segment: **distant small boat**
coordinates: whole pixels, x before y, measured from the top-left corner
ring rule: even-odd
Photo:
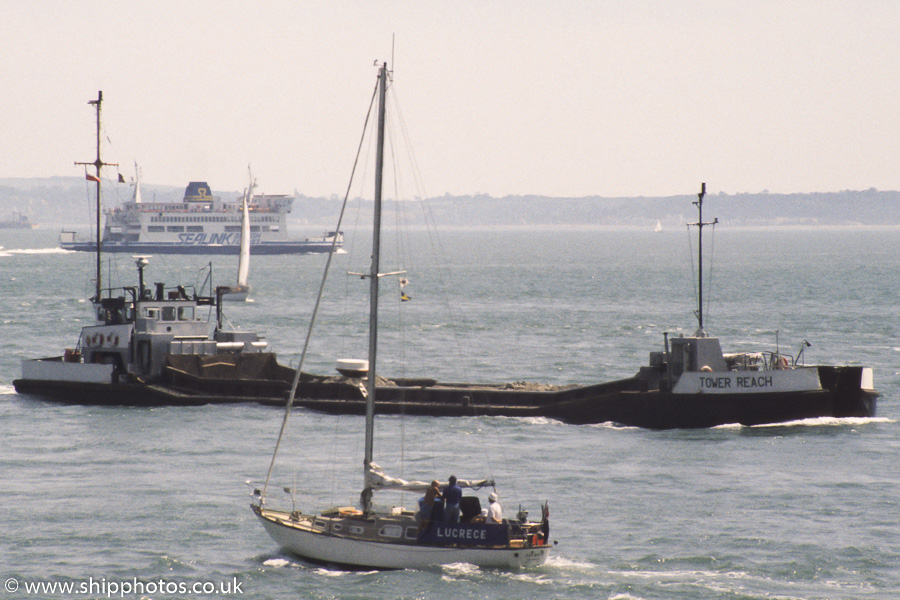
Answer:
[[[662,226],[660,220],[657,220],[656,224],[654,228],[654,232],[658,232],[662,231]]]
[[[28,217],[17,211],[13,211],[12,216],[7,219],[0,220],[0,229],[30,229],[35,228],[33,224],[29,222]]]

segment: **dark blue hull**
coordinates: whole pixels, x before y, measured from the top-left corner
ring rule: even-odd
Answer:
[[[125,253],[135,255],[145,254],[150,255],[166,254],[189,255],[239,255],[240,245],[199,244],[134,243],[103,243],[100,250],[105,253]],[[286,242],[270,242],[251,245],[250,249],[251,255],[271,255],[325,253],[329,252],[332,246],[331,241],[290,241]],[[89,242],[60,243],[62,249],[74,251],[96,252],[96,243]],[[340,249],[343,245],[339,242],[336,247]]]

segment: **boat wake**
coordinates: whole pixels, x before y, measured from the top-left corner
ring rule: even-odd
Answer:
[[[584,571],[596,569],[596,565],[592,563],[577,561],[562,557],[558,555],[551,555],[548,559],[546,565],[559,570],[569,570]]]
[[[596,428],[601,429],[624,430],[640,429],[640,427],[634,426],[628,426],[609,421],[600,423],[590,424],[585,425],[585,427]]]
[[[292,567],[300,566],[299,564],[287,559],[283,558],[271,558],[263,561],[263,565],[269,567],[277,568]]]
[[[346,575],[351,575],[356,576],[370,574],[377,574],[379,571],[369,570],[358,571],[349,569],[341,569],[337,567],[317,567],[314,572],[318,575],[330,577],[340,577]]]
[[[481,570],[478,566],[470,563],[452,563],[448,564],[442,565],[440,567],[443,572],[442,579],[447,580],[460,578],[474,575],[480,572]]]
[[[758,425],[751,427],[754,429],[758,429],[778,427],[815,427],[838,426],[854,426],[871,424],[876,423],[894,423],[895,421],[886,417],[846,417],[842,418],[830,417],[817,417],[781,423]]]
[[[738,430],[745,429],[757,430],[777,428],[798,427],[835,427],[858,426],[879,423],[895,423],[895,420],[885,417],[816,417],[812,418],[802,419],[791,421],[747,426],[737,423],[727,424],[714,427],[713,429],[734,429]]]
[[[58,247],[56,248],[45,248],[23,249],[4,249],[0,246],[0,256],[23,255],[38,255],[61,254],[66,254],[73,253],[73,251],[63,249]]]
[[[357,570],[350,568],[343,568],[339,566],[318,566],[308,563],[295,560],[281,556],[277,556],[262,561],[263,566],[275,569],[287,568],[292,569],[311,569],[317,575],[329,577],[340,577],[346,575],[352,575],[356,576],[368,574],[375,574],[380,571],[374,570]]]
[[[491,570],[486,571],[476,565],[469,563],[452,563],[439,566],[442,573],[441,581],[479,580],[486,577],[493,577],[497,576],[498,572]],[[503,577],[514,580],[518,582],[525,582],[530,584],[543,585],[554,583],[544,573],[538,572],[528,572],[515,570],[507,572],[501,571],[498,573]]]
[[[540,426],[555,425],[563,425],[562,421],[546,417],[496,417],[499,419],[513,419],[524,424]]]

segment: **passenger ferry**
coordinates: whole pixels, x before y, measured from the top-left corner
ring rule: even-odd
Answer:
[[[132,200],[118,207],[107,209],[101,247],[102,252],[120,252],[134,254],[221,254],[238,255],[240,247],[242,212],[240,199],[225,201],[214,195],[206,182],[192,182],[187,186],[182,202],[142,202],[139,187],[137,183]],[[322,237],[297,240],[288,238],[286,215],[292,210],[293,198],[285,195],[253,195],[249,207],[251,242],[251,254],[295,254],[328,252],[334,242],[339,249],[343,242],[342,232],[327,232]],[[63,249],[79,251],[97,251],[96,240],[80,239],[75,232],[63,230],[60,235],[60,245]]]

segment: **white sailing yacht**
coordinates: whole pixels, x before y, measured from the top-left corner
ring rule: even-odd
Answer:
[[[514,519],[503,518],[500,523],[489,523],[482,517],[478,497],[464,494],[460,502],[461,514],[459,522],[435,521],[420,523],[416,512],[402,507],[378,508],[373,504],[373,494],[383,490],[426,491],[431,485],[423,481],[407,481],[387,475],[373,460],[373,448],[375,413],[378,291],[380,277],[402,273],[382,273],[379,268],[385,101],[389,72],[385,63],[379,70],[378,95],[379,102],[372,260],[370,272],[364,275],[370,282],[369,347],[368,365],[361,363],[367,372],[364,465],[364,483],[359,506],[340,506],[315,514],[305,513],[292,507],[284,510],[271,508],[266,504],[274,457],[264,486],[253,489],[251,507],[271,537],[285,550],[310,561],[362,568],[393,569],[418,568],[451,563],[469,563],[484,567],[518,568],[539,566],[547,560],[551,547],[549,543],[549,509],[544,503],[541,522],[530,522],[524,510]],[[492,479],[457,481],[461,488],[471,490],[495,486]],[[284,422],[286,424],[297,386],[298,375],[287,403]]]
[[[132,202],[136,204],[142,203],[141,187],[141,179],[142,171],[136,160],[135,160],[135,170],[134,189],[132,198]]]
[[[249,204],[252,199],[255,183],[251,171],[249,185],[243,196],[242,203],[241,237],[240,242],[237,283],[228,290],[223,296],[223,300],[236,301],[247,301],[251,289],[249,281],[250,244],[251,240],[249,209]]]

